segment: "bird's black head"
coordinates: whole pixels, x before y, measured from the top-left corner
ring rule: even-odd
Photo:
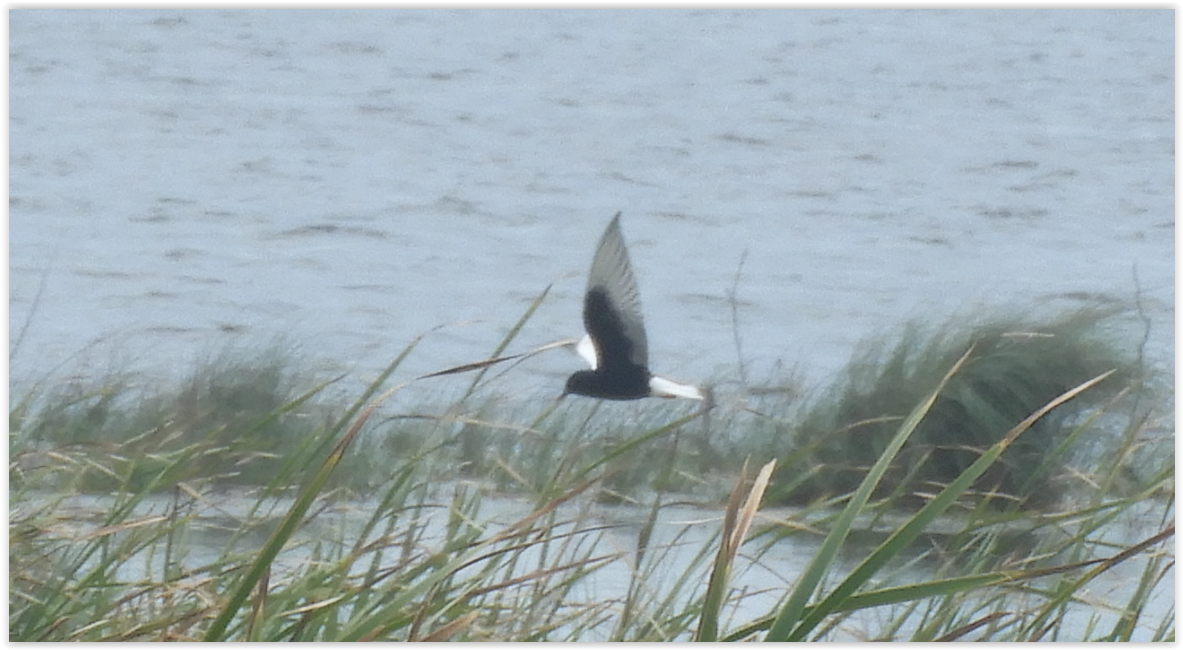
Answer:
[[[599,378],[594,371],[588,370],[581,370],[570,375],[566,382],[563,392],[563,396],[570,394],[590,396],[596,396],[599,392]]]

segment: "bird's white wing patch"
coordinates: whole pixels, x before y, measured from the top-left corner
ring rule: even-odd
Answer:
[[[671,380],[656,376],[651,376],[649,383],[653,396],[662,397],[679,397],[691,399],[704,400],[703,392],[697,387],[691,385],[678,383]]]
[[[578,342],[576,346],[576,351],[590,366],[592,370],[596,370],[599,366],[598,353],[592,340],[590,335],[585,334]]]

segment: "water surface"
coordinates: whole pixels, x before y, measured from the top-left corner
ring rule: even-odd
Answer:
[[[153,377],[185,372],[199,356],[236,342],[254,346],[282,333],[328,370],[353,370],[356,382],[370,378],[416,336],[443,324],[407,362],[404,377],[486,357],[535,295],[553,282],[551,296],[513,346],[517,352],[580,332],[580,298],[594,245],[611,216],[619,209],[641,288],[655,370],[687,380],[734,378],[740,354],[755,378],[783,363],[822,383],[847,360],[857,341],[914,317],[937,323],[954,312],[1071,305],[1092,296],[1131,300],[1136,268],[1155,360],[1173,364],[1174,14],[1162,11],[447,11],[413,10],[278,11],[152,10],[14,10],[10,15],[10,337],[12,381],[27,383],[64,362],[70,370],[126,364]],[[512,397],[556,391],[578,358],[556,351],[516,369],[498,388]],[[737,296],[739,354],[728,296],[743,258]]]

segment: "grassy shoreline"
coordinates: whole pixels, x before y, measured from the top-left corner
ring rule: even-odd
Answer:
[[[348,401],[323,399],[327,385],[272,348],[251,356],[220,356],[177,385],[136,391],[129,381],[53,387],[10,404],[10,640],[444,640],[554,640],[825,639],[858,637],[919,640],[1174,639],[1173,602],[1165,616],[1160,605],[1173,575],[1173,452],[1172,395],[1097,330],[1104,314],[1079,312],[1039,325],[1001,319],[994,327],[944,328],[940,337],[910,333],[857,358],[834,386],[795,403],[783,394],[749,395],[707,413],[686,402],[512,404],[482,395],[475,380],[460,399],[403,410],[377,405],[399,386],[391,381],[412,343],[371,386]],[[212,523],[208,511],[230,492],[241,510]],[[695,503],[702,521],[670,527],[668,514]],[[510,496],[521,510],[491,519],[488,506]],[[1121,577],[1118,603],[1092,590],[1114,576]],[[624,586],[609,597],[590,595],[586,587],[606,579]],[[1026,480],[1018,486],[1057,498],[1033,499],[998,478],[1016,473]],[[66,507],[81,498],[96,504],[87,524]],[[958,449],[957,461],[925,464],[941,446]],[[202,545],[212,527],[226,540],[217,554]],[[779,559],[784,548],[797,548],[805,565]],[[775,578],[759,589],[748,584],[752,575]],[[1038,328],[1049,336],[999,337]],[[605,519],[626,511],[633,514],[631,523]],[[1079,361],[1069,369],[1044,360]],[[505,349],[529,311],[497,350]]]

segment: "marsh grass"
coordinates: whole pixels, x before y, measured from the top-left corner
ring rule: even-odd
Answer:
[[[1161,607],[1173,575],[1173,464],[1160,459],[1174,441],[1166,407],[1121,368],[1089,368],[989,422],[1008,424],[919,489],[896,469],[915,442],[963,416],[949,414],[948,400],[980,385],[990,338],[980,336],[952,357],[931,352],[921,373],[912,361],[919,339],[904,342],[885,366],[913,370],[881,372],[899,393],[887,418],[875,408],[885,440],[858,464],[853,485],[827,488],[794,511],[768,511],[768,504],[799,498],[833,470],[817,461],[831,439],[821,435],[783,451],[775,442],[796,431],[796,408],[821,409],[821,402],[787,405],[783,395],[751,396],[746,407],[705,412],[657,400],[621,405],[589,400],[511,404],[482,396],[489,379],[457,377],[467,387],[458,400],[409,408],[387,399],[405,385],[390,382],[417,339],[353,400],[343,404],[324,395],[330,384],[297,371],[299,362],[270,350],[258,356],[215,357],[178,386],[138,387],[120,375],[97,388],[75,385],[25,396],[10,409],[10,640],[740,640],[912,639],[923,640],[1174,639],[1173,606]],[[1059,426],[1037,468],[1074,477],[1071,495],[1044,512],[1029,510],[1020,499],[975,499],[1002,461],[1054,415]],[[1103,424],[1116,428],[1103,463],[1082,462],[1078,446]],[[502,355],[541,297],[492,354]],[[752,479],[743,467],[746,456],[765,468]],[[696,502],[690,521],[670,520]],[[1008,379],[1021,366],[987,373]]]
[[[1110,428],[1114,419],[1129,421],[1144,416],[1128,392],[1143,396],[1139,386],[1148,376],[1138,364],[1135,346],[1125,346],[1113,326],[1118,310],[1090,306],[1040,319],[1029,316],[962,317],[933,329],[909,322],[897,337],[868,340],[850,363],[843,379],[804,406],[784,442],[787,451],[815,469],[807,478],[796,478],[794,489],[778,492],[784,501],[801,504],[851,492],[882,453],[903,416],[958,357],[971,346],[975,352],[937,400],[898,457],[875,496],[895,502],[908,499],[919,505],[961,474],[1011,427],[1068,389],[1109,370],[1115,374],[1091,392],[1034,422],[1030,433],[1017,440],[975,484],[967,496],[1005,508],[1014,502],[1029,508],[1048,508],[1079,485],[1071,485],[1069,466],[1090,460],[1080,455],[1088,446],[1094,460],[1109,456],[1112,438],[1102,427],[1078,426],[1091,412],[1104,411]],[[1102,405],[1120,395],[1128,397],[1101,410]]]

